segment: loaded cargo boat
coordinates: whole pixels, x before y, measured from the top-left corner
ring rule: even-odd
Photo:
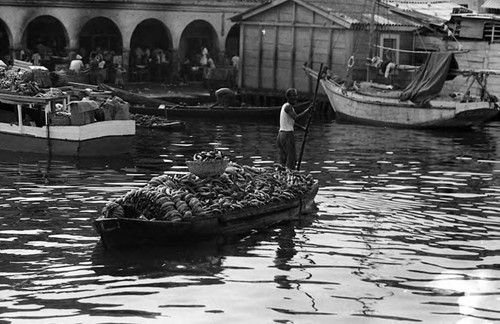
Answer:
[[[54,88],[48,72],[42,69],[26,67],[16,69],[0,69],[0,140],[2,144],[0,150],[14,152],[22,152],[63,156],[73,156],[84,157],[117,155],[129,153],[133,145],[133,140],[135,136],[135,120],[130,120],[128,103],[117,97],[112,98],[108,92],[98,100],[94,100],[89,96],[90,90],[76,93],[72,91],[64,91],[59,88]]]
[[[131,113],[160,116],[165,116],[169,118],[206,118],[229,119],[237,119],[244,120],[245,118],[258,119],[265,119],[277,121],[279,117],[281,106],[230,106],[226,108],[219,106],[208,105],[208,104],[188,106],[190,105],[187,105],[178,104],[173,106],[150,107],[142,106],[137,106],[131,105],[130,109]]]
[[[63,94],[49,97],[29,96],[4,91],[0,93],[0,139],[2,143],[1,150],[8,151],[81,157],[117,155],[129,153],[133,146],[133,139],[135,135],[135,121],[128,118],[128,111],[126,106],[122,119],[118,114],[102,116],[101,120],[96,120],[96,112],[100,108],[94,101],[69,101],[69,97]]]
[[[168,118],[206,118],[229,119],[243,119],[247,118],[258,119],[278,120],[281,106],[259,106],[243,104],[237,106],[231,105],[225,108],[221,105],[216,105],[212,102],[195,105],[191,105],[180,103],[174,103],[155,98],[151,98],[110,86],[102,83],[98,88],[111,93],[130,103],[130,112],[136,114],[156,116],[160,116]]]
[[[193,161],[189,173],[170,175],[166,174],[152,178],[144,187],[135,189],[120,197],[107,202],[100,217],[93,221],[93,226],[100,236],[103,244],[106,248],[143,245],[173,245],[181,243],[187,243],[220,236],[245,234],[254,230],[261,230],[276,224],[300,219],[304,214],[315,210],[314,200],[319,187],[318,182],[309,175],[277,166],[265,168],[260,168],[237,164],[225,160],[208,162],[220,165],[219,174],[202,174],[192,166],[204,164]]]

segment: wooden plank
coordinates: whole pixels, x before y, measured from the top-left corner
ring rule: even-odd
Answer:
[[[281,23],[287,23],[294,22],[294,6],[295,5],[290,2],[289,2],[281,6],[280,7],[278,13],[278,21]]]
[[[240,25],[239,47],[240,63],[240,69],[243,70],[242,67],[245,66],[246,62],[245,47],[244,39],[245,31],[245,27],[242,25]],[[245,87],[245,78],[244,73],[238,73],[238,83],[242,89]]]
[[[303,63],[308,61],[310,57],[311,30],[310,28],[305,29],[303,28],[296,28],[296,43],[298,44],[302,44],[301,46],[297,47],[295,53],[296,53],[295,57],[295,61],[299,61],[302,65]]]
[[[261,72],[262,66],[263,46],[263,34],[261,31],[259,34],[258,47],[259,47],[258,60],[258,67],[257,72],[258,88],[260,89],[262,86],[261,77],[262,79],[262,70]]]
[[[483,29],[484,25],[483,21],[462,20],[461,23],[460,33],[460,37],[468,38],[481,39],[482,39],[483,35]]]
[[[333,30],[329,30],[328,33],[329,35],[328,46],[327,61],[325,62],[327,67],[331,67],[332,63],[332,54],[334,45],[333,40],[334,34]]]
[[[296,14],[294,22],[299,23],[301,23],[309,25],[313,23],[314,21],[313,12],[307,8],[306,8],[302,6],[297,6],[296,9]]]
[[[297,52],[296,45],[296,29],[294,26],[292,29],[293,33],[292,42],[292,47],[290,65],[290,77],[289,81],[290,87],[295,87],[295,76],[294,63],[296,59],[296,50]],[[295,2],[292,3],[293,11],[293,20],[291,21],[295,22],[296,4]]]
[[[271,60],[269,60],[270,64],[266,64],[262,66],[261,71],[262,71],[261,88],[266,89],[272,89],[274,85],[273,84],[273,75],[275,70]]]
[[[274,46],[273,57],[273,65],[274,69],[273,74],[273,82],[272,89],[275,90],[276,90],[277,80],[277,75],[278,55],[278,46]],[[277,26],[274,34],[275,38],[274,40],[275,44],[278,44],[279,40],[278,37],[280,30],[279,32],[279,27]]]
[[[313,62],[314,50],[314,46],[315,30],[314,28],[310,28],[309,33],[310,33],[309,44],[309,56],[307,62],[303,62],[306,64],[309,64]],[[308,82],[308,85],[309,93],[313,93],[313,85],[315,82],[313,84],[313,79],[311,78],[307,78]]]

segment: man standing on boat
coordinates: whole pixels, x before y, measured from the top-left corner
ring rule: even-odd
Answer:
[[[295,170],[297,158],[296,154],[295,139],[294,128],[296,120],[302,117],[310,111],[310,107],[306,108],[302,113],[297,114],[294,107],[297,101],[298,94],[296,88],[290,88],[286,90],[285,95],[287,102],[283,104],[280,114],[280,127],[276,142],[279,152],[279,163],[292,170]]]
[[[224,109],[228,109],[229,106],[240,106],[241,104],[237,97],[239,96],[237,92],[225,87],[226,88],[221,88],[216,91],[215,90],[215,94],[216,102],[208,108],[212,108],[218,105],[220,105],[224,107]]]

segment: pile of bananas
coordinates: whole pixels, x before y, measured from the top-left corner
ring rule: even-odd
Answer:
[[[309,193],[315,180],[310,176],[278,166],[267,168],[258,168],[230,162],[224,174],[216,177],[200,178],[191,173],[171,175],[163,175],[152,178],[144,187],[132,190],[123,196],[107,203],[102,212],[102,217],[109,218],[119,217],[169,221],[187,221],[197,217],[220,214],[241,209],[256,208],[267,204],[284,202]]]
[[[130,118],[136,121],[136,125],[140,127],[140,126],[145,127],[149,127],[159,125],[161,125],[167,121],[166,119],[158,116],[154,116],[141,114],[130,114]]]
[[[0,70],[0,89],[9,90],[7,91],[15,92],[22,95],[27,95],[32,96],[37,94],[41,91],[36,82],[28,80],[28,72],[19,72],[12,70]]]
[[[52,88],[52,87],[47,90],[42,91],[44,92],[39,92],[36,96],[38,97],[51,98],[64,96],[65,94],[61,89],[57,88]],[[36,85],[36,82],[32,82],[35,83]]]
[[[221,151],[217,150],[213,150],[211,151],[204,151],[197,153],[196,152],[193,156],[193,160],[196,161],[204,161],[217,160],[221,160],[225,158],[224,154]]]

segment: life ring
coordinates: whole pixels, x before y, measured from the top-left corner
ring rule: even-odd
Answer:
[[[354,56],[351,56],[348,61],[348,64],[347,64],[349,68],[352,68],[354,64],[355,61]]]

